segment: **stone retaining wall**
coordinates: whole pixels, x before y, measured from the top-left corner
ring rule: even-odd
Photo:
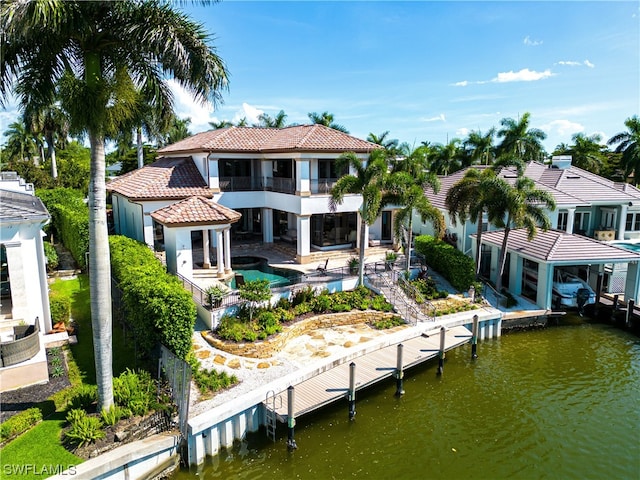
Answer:
[[[291,339],[315,330],[338,326],[351,325],[362,323],[371,323],[399,316],[395,313],[374,311],[368,310],[318,315],[284,326],[282,332],[265,340],[248,343],[237,343],[218,339],[209,331],[203,331],[202,336],[213,347],[235,355],[252,358],[269,358],[284,348],[285,344]]]

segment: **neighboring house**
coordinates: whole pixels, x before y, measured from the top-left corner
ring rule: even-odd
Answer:
[[[43,242],[44,235],[42,228],[50,221],[50,215],[39,198],[34,195],[33,185],[24,183],[15,172],[1,172],[0,177],[0,261],[1,265],[0,330],[1,349],[0,378],[0,392],[35,383],[46,382],[48,378],[47,364],[42,334],[51,329],[51,318],[49,305],[46,266]],[[22,337],[29,325],[37,338],[37,347],[34,343],[26,350],[14,342]]]
[[[283,128],[233,127],[200,133],[159,150],[160,158],[154,163],[124,175],[108,183],[107,188],[112,194],[115,231],[162,249],[168,237],[176,238],[160,210],[193,197],[201,197],[197,204],[203,206],[203,199],[209,199],[206,209],[214,205],[226,208],[214,214],[210,211],[191,222],[191,240],[204,246],[208,243],[216,252],[215,258],[218,272],[229,270],[227,254],[231,241],[252,238],[269,244],[279,239],[295,245],[297,263],[313,262],[312,252],[347,249],[357,246],[360,225],[358,214],[362,201],[361,195],[347,195],[334,212],[329,209],[330,191],[343,172],[336,171],[336,159],[345,152],[354,152],[365,161],[372,150],[380,146],[320,125],[301,125]],[[365,235],[373,243],[392,243],[392,209],[387,209]],[[187,279],[192,275],[191,259],[184,252],[175,265]],[[182,241],[176,243],[176,254],[192,248],[183,234]],[[172,215],[174,228],[177,218]],[[217,220],[208,218],[212,213]]]
[[[513,293],[522,294],[522,274],[524,266],[529,271],[540,268],[538,286],[528,295],[543,308],[551,308],[551,286],[554,270],[561,268],[580,275],[595,289],[601,273],[604,290],[610,292],[624,292],[627,299],[639,299],[637,263],[640,259],[640,255],[614,245],[618,243],[632,243],[640,238],[640,190],[630,184],[614,182],[571,165],[571,156],[553,157],[551,166],[533,162],[527,164],[525,175],[536,182],[536,188],[550,192],[556,201],[556,210],[548,212],[554,231],[545,233],[539,231],[533,242],[528,242],[521,231],[512,231],[509,237],[508,260],[503,284]],[[466,169],[441,178],[441,189],[436,195],[429,188],[425,192],[431,203],[444,213],[449,236],[463,252],[475,258],[475,237],[477,226],[473,219],[455,225],[447,211],[445,200],[448,190],[464,176]],[[503,236],[502,231],[486,232],[496,228],[485,221],[483,227],[481,272],[495,282],[498,270],[498,254]],[[517,177],[515,170],[506,168],[499,174],[508,181]],[[418,233],[432,233],[428,224],[415,228]],[[567,245],[572,247],[568,250],[561,250]]]

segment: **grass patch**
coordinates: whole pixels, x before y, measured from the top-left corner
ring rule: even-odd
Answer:
[[[3,447],[1,458],[1,471],[5,473],[11,472],[11,477],[23,479],[41,479],[50,476],[41,474],[44,468],[51,472],[56,468],[65,469],[83,462],[83,460],[65,449],[61,442],[61,433],[65,420],[65,415],[61,412],[57,412],[44,420],[32,429]],[[18,470],[22,465],[25,470]],[[28,471],[25,466],[31,467]]]

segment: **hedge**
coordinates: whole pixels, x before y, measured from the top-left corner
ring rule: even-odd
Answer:
[[[459,291],[465,291],[476,281],[475,276],[475,264],[474,260],[461,252],[451,245],[430,235],[421,235],[415,238],[415,250],[424,256],[428,265],[448,280],[451,285]]]
[[[89,211],[81,193],[77,190],[66,188],[58,188],[49,190],[37,190],[37,196],[42,200],[52,217],[51,232],[58,236],[63,245],[69,250],[77,263],[82,267],[86,266],[85,255],[89,250]]]
[[[122,236],[110,236],[111,261],[112,273],[121,290],[128,323],[134,332],[138,346],[149,355],[159,341],[181,358],[185,359],[191,347],[191,340],[197,312],[190,293],[186,291],[176,277],[167,273],[164,268],[145,244]]]

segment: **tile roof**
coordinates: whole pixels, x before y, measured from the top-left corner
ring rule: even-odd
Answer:
[[[604,204],[608,203],[619,204],[631,202],[640,204],[640,190],[633,186],[628,184],[614,182],[576,167],[572,166],[566,169],[549,168],[545,165],[536,162],[532,162],[526,165],[525,175],[535,182],[538,189],[550,192],[554,197],[557,207],[570,206],[590,205],[594,203]],[[439,176],[441,187],[438,193],[434,194],[430,188],[425,189],[425,194],[434,206],[446,210],[445,200],[448,190],[463,177],[468,169],[464,169],[447,176]],[[514,168],[507,168],[500,171],[500,175],[509,181],[516,176]],[[483,166],[468,167],[482,169],[489,167]]]
[[[0,220],[7,222],[39,221],[48,220],[50,216],[46,208],[39,197],[25,193],[0,189]]]
[[[357,153],[366,153],[382,147],[376,144],[349,135],[322,125],[300,125],[281,128],[245,127],[233,127],[218,129],[200,133],[160,149],[159,154],[190,152],[238,152],[271,153],[296,151],[307,152],[340,152],[353,151]]]
[[[200,196],[194,196],[157,210],[151,213],[152,218],[162,224],[175,227],[182,226],[209,225],[227,224],[237,222],[241,217],[240,213],[227,207],[221,205],[210,199]]]
[[[108,182],[106,187],[108,191],[118,193],[132,200],[175,199],[182,199],[196,195],[210,198],[214,195],[194,163],[191,157],[178,157],[174,158],[162,158],[151,164],[118,177]]]
[[[614,245],[601,242],[584,236],[568,234],[557,230],[539,231],[532,241],[527,240],[527,229],[514,229],[509,232],[508,250],[529,258],[547,262],[562,263],[567,263],[571,262],[583,264],[588,263],[607,263],[617,261],[640,261],[640,254],[631,251]],[[504,236],[504,230],[483,232],[481,242],[501,247]],[[475,238],[475,234],[470,236]]]

